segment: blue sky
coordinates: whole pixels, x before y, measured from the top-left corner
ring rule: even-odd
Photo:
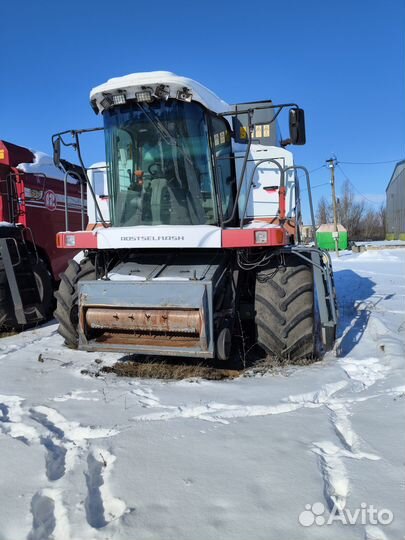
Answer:
[[[135,0],[104,1],[82,0],[30,2],[16,0],[3,3],[1,13],[0,138],[51,153],[51,134],[64,129],[101,125],[101,121],[90,109],[88,97],[90,89],[111,77],[139,71],[167,70],[196,79],[230,103],[271,98],[276,102],[297,102],[306,110],[307,146],[293,148],[297,161],[315,170],[334,152],[340,161],[366,162],[392,160],[405,157],[405,97],[404,58],[405,2],[401,0],[277,1],[165,1],[142,2]],[[395,164],[371,165],[341,165],[360,193],[372,200],[381,199]],[[100,138],[86,144],[85,155],[89,163],[102,159],[103,149]],[[313,186],[329,180],[328,170],[323,168],[313,173]],[[324,185],[313,190],[315,199],[330,192],[330,186]],[[337,187],[343,182],[342,172],[337,169]]]

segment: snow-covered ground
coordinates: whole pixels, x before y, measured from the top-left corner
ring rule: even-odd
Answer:
[[[169,382],[121,378],[111,375],[95,378],[80,373],[100,359],[110,365],[118,355],[75,352],[64,348],[53,324],[0,340],[0,540],[79,539],[252,540],[333,539],[401,540],[405,530],[405,379],[404,374],[405,310],[405,250],[394,249],[352,254],[346,251],[334,263],[341,312],[340,339],[336,351],[310,367],[288,368],[280,373],[216,382],[202,380]]]

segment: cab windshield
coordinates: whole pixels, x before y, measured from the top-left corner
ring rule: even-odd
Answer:
[[[108,110],[104,114],[106,141],[106,150],[109,191],[111,195],[111,218],[113,226],[156,225],[182,225],[217,224],[218,220],[214,194],[213,177],[207,125],[204,109],[197,104],[172,100],[151,103],[136,103]]]

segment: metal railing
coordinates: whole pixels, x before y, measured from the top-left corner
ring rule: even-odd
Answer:
[[[84,230],[85,226],[85,221],[84,198],[84,190],[83,183],[82,179],[79,174],[72,170],[68,169],[65,173],[64,178],[64,199],[65,209],[64,207],[65,215],[65,230],[69,232],[69,202],[68,185],[67,187],[69,177],[75,177],[78,179],[80,186],[80,201],[81,223],[81,230]]]
[[[277,167],[280,174],[280,183],[278,187],[279,203],[278,213],[275,217],[279,219],[281,224],[285,220],[283,196],[285,199],[286,176],[289,171],[303,171],[305,175],[307,187],[311,221],[311,226],[313,233],[315,247],[317,247],[316,228],[311,187],[309,172],[306,167],[299,165],[295,165],[283,167],[276,158],[253,159],[249,159],[245,152],[240,179],[238,183],[236,195],[230,218],[222,221],[222,227],[234,221],[238,209],[239,203],[243,188],[248,162],[254,162],[255,164],[250,174],[249,180],[247,184],[247,188],[243,205],[243,210],[239,217],[239,225],[242,230],[245,221],[251,192],[254,185],[254,176],[259,166],[264,163],[272,163]],[[237,157],[233,156],[224,156],[217,158],[217,161],[227,159],[236,161]],[[218,163],[216,169],[220,170]]]

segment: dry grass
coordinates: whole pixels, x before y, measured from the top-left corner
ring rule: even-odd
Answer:
[[[288,374],[296,367],[303,366],[307,366],[319,361],[319,358],[304,358],[293,360],[282,359],[278,357],[269,355],[264,358],[258,360],[250,365],[244,372],[244,376],[248,376],[263,375],[267,373],[278,374]]]
[[[3,330],[5,331],[0,331],[0,339],[3,338],[13,336],[18,334],[19,332],[12,330],[8,330],[10,331]]]
[[[236,357],[225,365],[219,361],[188,358],[164,357],[142,357],[138,355],[128,355],[123,357],[111,366],[104,366],[96,370],[95,376],[112,373],[120,377],[130,377],[147,379],[170,380],[197,379],[196,378],[216,381],[247,376],[263,375],[267,373],[287,373],[296,366],[304,366],[317,362],[317,358],[304,358],[292,361],[262,354],[251,354],[248,361]]]
[[[144,361],[129,359],[123,359],[111,366],[105,366],[101,368],[100,373],[112,373],[122,377],[134,377],[148,379],[175,380],[180,380],[194,378],[199,378],[209,380],[216,380],[233,379],[238,377],[242,374],[239,370],[218,368],[212,365],[181,362],[171,360],[152,360],[148,359]]]

